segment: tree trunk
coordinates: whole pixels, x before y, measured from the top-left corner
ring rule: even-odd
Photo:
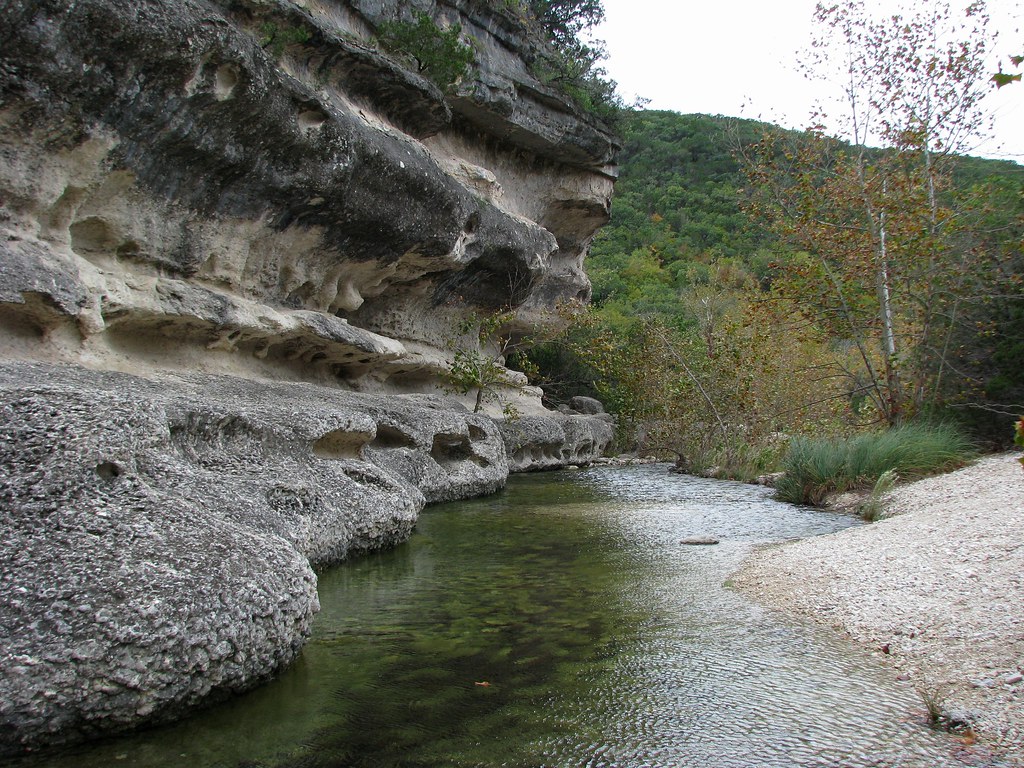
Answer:
[[[885,367],[887,395],[886,419],[890,425],[897,425],[902,417],[902,399],[891,298],[890,270],[888,261],[887,236],[885,212],[879,213],[877,289],[882,330],[882,350]],[[883,183],[883,194],[886,187]]]

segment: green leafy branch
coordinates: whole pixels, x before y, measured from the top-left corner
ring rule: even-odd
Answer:
[[[430,79],[443,90],[447,90],[466,75],[475,59],[473,48],[461,41],[461,26],[455,23],[446,29],[441,29],[428,14],[414,9],[414,22],[400,21],[383,23],[378,30],[378,39],[385,50],[408,57],[415,63],[417,71]]]
[[[476,331],[476,345],[468,348],[453,340],[449,344],[455,350],[452,361],[447,372],[448,391],[465,395],[476,392],[474,413],[480,412],[485,402],[501,402],[503,392],[510,390],[520,390],[524,387],[512,374],[505,364],[509,357],[516,356],[523,360],[521,353],[537,342],[535,338],[528,336],[517,337],[506,330],[514,318],[515,312],[510,310],[482,316],[472,315],[457,324],[456,329],[461,338]],[[506,418],[513,419],[519,416],[512,404],[505,402],[503,410]],[[530,371],[524,371],[529,377]]]

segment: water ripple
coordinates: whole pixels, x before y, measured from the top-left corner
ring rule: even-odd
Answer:
[[[18,768],[97,768],[111,766],[217,768],[485,768],[942,768],[1002,766],[1000,759],[926,727],[919,697],[871,658],[828,630],[782,619],[723,586],[740,562],[759,543],[826,534],[858,523],[850,517],[780,504],[763,488],[669,474],[663,465],[518,477],[497,497],[427,509],[409,545],[354,561],[320,576],[321,616],[301,662],[274,683],[180,724],[20,764]],[[691,547],[679,542],[690,536],[715,536],[719,546]]]

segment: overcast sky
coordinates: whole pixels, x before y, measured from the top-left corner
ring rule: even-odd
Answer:
[[[606,42],[609,58],[605,65],[627,100],[637,95],[651,100],[648,108],[755,118],[794,128],[806,128],[815,100],[831,97],[836,91],[820,83],[811,83],[796,71],[797,52],[807,49],[814,29],[813,12],[817,0],[698,0],[692,3],[675,0],[603,0],[607,19],[594,36]],[[995,137],[979,145],[971,154],[1015,160],[1024,165],[1024,82],[992,92],[984,102],[995,118]],[[1024,0],[989,0],[988,8],[999,35],[996,46],[1005,63],[1008,55],[1024,53]],[[867,0],[868,8],[892,7],[890,0]],[[992,56],[993,72],[1000,57]]]

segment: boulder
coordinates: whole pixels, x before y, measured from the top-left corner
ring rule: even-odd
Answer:
[[[594,398],[583,396],[575,396],[570,399],[569,404],[570,409],[578,413],[590,415],[604,414],[605,410],[603,404],[598,400]]]
[[[557,469],[572,465],[587,465],[601,457],[614,436],[614,424],[609,416],[585,416],[574,414],[551,413],[550,415],[531,415],[501,422],[500,427],[510,465],[510,470],[514,472]]]

